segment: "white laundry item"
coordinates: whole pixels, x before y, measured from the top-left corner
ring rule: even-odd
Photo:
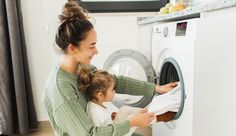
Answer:
[[[94,125],[98,127],[104,127],[110,124],[122,122],[132,117],[132,115],[140,110],[139,108],[130,107],[126,106],[119,109],[117,107],[110,102],[106,102],[102,105],[106,107],[103,107],[97,104],[90,101],[89,101],[87,105],[87,108],[86,113],[88,117],[93,124]],[[137,127],[132,127],[129,132],[123,136],[131,136],[135,130],[136,128]],[[112,121],[111,116],[112,112],[117,112],[117,119],[113,120]],[[118,109],[118,111],[116,110]]]
[[[180,106],[181,100],[181,88],[179,83],[176,87],[170,91],[164,94],[155,96],[154,97],[148,107],[148,111],[150,112],[154,112],[155,115],[160,115],[165,113],[166,112],[170,111],[177,112]]]
[[[178,82],[177,86],[167,93],[169,93],[174,94],[178,92],[180,92],[181,86],[180,82]]]
[[[133,107],[127,106],[122,106],[118,112],[117,111],[117,115],[114,121],[114,122],[119,123],[124,121],[125,120],[129,119],[136,113],[142,109],[142,108]],[[124,136],[131,136],[137,128],[138,127],[132,127],[129,132],[130,133],[128,133]]]
[[[154,112],[156,116],[157,115],[160,115],[168,111],[172,111],[177,112],[180,104],[180,101],[172,100],[172,96],[170,95],[168,95],[170,96],[165,99],[158,99],[161,97],[159,96],[154,97],[155,101],[152,101],[148,108],[149,113],[150,112]]]

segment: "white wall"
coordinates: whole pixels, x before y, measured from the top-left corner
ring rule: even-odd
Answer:
[[[45,81],[49,72],[54,65],[58,63],[58,56],[55,52],[53,48],[53,43],[55,31],[57,27],[58,23],[57,17],[60,12],[64,2],[67,0],[45,0],[39,1],[25,0],[21,1],[22,7],[24,28],[25,32],[26,42],[30,67],[30,71],[32,82],[34,102],[35,102],[37,116],[39,121],[47,120],[48,118],[41,101],[41,98]],[[152,13],[134,13],[124,14],[118,13],[120,14],[95,14],[91,15],[96,19],[95,28],[98,34],[98,42],[97,46],[100,53],[94,58],[93,63],[95,65],[99,68],[101,68],[105,60],[104,58],[108,56],[116,47],[133,48],[137,48],[138,43],[140,38],[138,35],[138,27],[136,24],[136,17],[141,16],[152,15]]]
[[[38,120],[47,120],[47,115],[42,105],[41,98],[42,93],[44,84],[47,76],[50,70],[57,61],[57,56],[53,49],[52,40],[53,35],[56,25],[56,20],[57,14],[65,0],[63,1],[50,0],[50,1],[45,0],[41,1],[23,0],[21,2],[22,6],[23,22],[25,34],[30,69],[31,78],[33,90],[34,103],[35,103]]]
[[[139,34],[141,29],[137,24],[136,19],[137,21],[137,16],[141,14],[139,13],[130,13],[128,14],[93,14],[96,20],[95,27],[96,30],[98,35],[98,40],[97,47],[99,51],[98,55],[93,59],[92,64],[93,64],[99,68],[102,68],[106,58],[115,51],[121,49],[133,49],[138,50],[140,44],[140,40],[141,38]]]

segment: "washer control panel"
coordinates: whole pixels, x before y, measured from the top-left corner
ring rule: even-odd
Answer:
[[[169,26],[164,26],[166,27],[156,27],[155,30],[154,30],[157,35],[161,37],[169,37],[170,33],[170,29]]]
[[[187,34],[187,32],[188,22],[186,21],[182,22],[178,22],[171,25],[169,24],[164,25],[154,26],[154,33],[157,35],[155,36],[166,38],[175,37],[179,37],[186,36]]]
[[[175,36],[186,36],[187,24],[187,22],[180,22],[176,24],[176,27]]]

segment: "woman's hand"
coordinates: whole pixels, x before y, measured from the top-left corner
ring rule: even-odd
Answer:
[[[156,91],[155,89],[156,93],[161,94],[168,92],[178,85],[179,82],[173,82],[171,83],[166,84],[164,85],[160,85],[162,86],[158,85],[156,87]]]
[[[132,116],[131,120],[130,118],[129,120],[131,127],[135,127],[133,126],[139,127],[143,127],[149,125],[151,121],[155,118],[154,115],[154,113],[148,113],[147,109],[143,109],[141,110]]]

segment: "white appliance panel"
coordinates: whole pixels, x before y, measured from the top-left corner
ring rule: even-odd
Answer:
[[[154,26],[153,31],[152,54],[153,65],[158,77],[160,75],[161,69],[162,64],[165,59],[170,57],[176,60],[182,72],[183,80],[185,87],[185,94],[186,96],[183,111],[180,117],[176,120],[166,123],[161,122],[154,124],[153,129],[153,135],[158,136],[192,136],[193,112],[193,85],[194,63],[194,45],[196,29],[196,24],[197,20],[188,20],[186,21],[176,22]],[[177,25],[179,28],[179,24],[186,24],[186,30],[182,31],[181,30],[177,32]],[[175,36],[179,34],[181,36]]]

